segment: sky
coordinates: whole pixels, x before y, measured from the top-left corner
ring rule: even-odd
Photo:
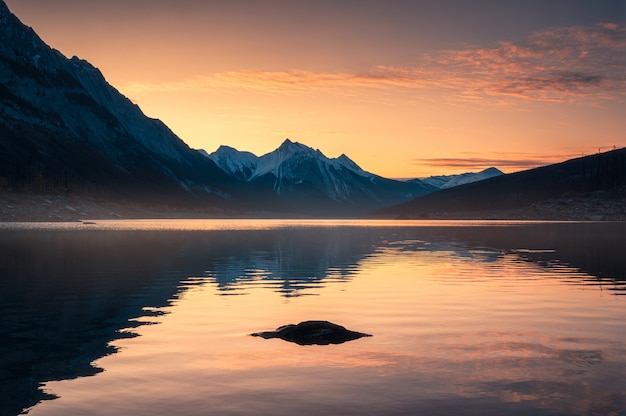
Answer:
[[[11,11],[40,35],[44,41],[67,56],[84,58],[101,70],[108,82],[141,107],[146,115],[162,120],[191,147],[213,152],[222,144],[261,155],[274,150],[287,138],[321,150],[328,158],[346,154],[365,170],[390,178],[408,178],[475,171],[494,166],[508,173],[626,146],[626,0],[377,0],[104,0],[5,0]]]

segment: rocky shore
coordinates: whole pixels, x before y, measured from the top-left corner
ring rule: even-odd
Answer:
[[[104,219],[170,218],[199,218],[225,216],[225,212],[211,209],[184,211],[172,209],[166,206],[146,205],[108,201],[100,198],[92,199],[81,196],[60,194],[39,194],[0,192],[0,222],[45,222],[74,221]]]
[[[470,211],[438,212],[422,213],[403,217],[410,219],[462,219],[509,220],[537,220],[560,221],[626,221],[626,191],[622,190],[618,192],[599,192],[552,199],[535,203],[529,206],[516,209],[500,210]]]
[[[103,219],[172,218],[213,218],[236,217],[255,217],[251,213],[229,212],[209,208],[183,211],[166,206],[146,205],[108,201],[103,199],[92,199],[80,196],[60,194],[39,194],[0,192],[0,222],[59,221],[78,221]],[[403,216],[402,219],[456,219],[517,220],[626,221],[626,191],[618,192],[601,192],[542,201],[523,208],[507,210],[487,211],[465,211],[420,213],[413,215]]]

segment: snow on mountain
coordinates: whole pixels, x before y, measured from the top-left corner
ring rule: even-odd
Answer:
[[[205,150],[199,150],[202,154],[212,160],[223,170],[232,176],[245,181],[249,181],[256,170],[258,162],[258,157],[250,152],[239,151],[229,146],[223,145],[210,155]]]
[[[333,198],[339,200],[344,199],[345,193],[348,189],[340,178],[343,171],[369,178],[373,178],[376,175],[369,174],[362,170],[359,166],[344,155],[337,158],[328,158],[318,149],[313,149],[303,144],[286,139],[279,148],[258,158],[256,169],[250,178],[252,180],[268,175],[273,175],[278,179],[275,188],[280,194],[282,186],[290,187],[290,182],[301,183],[312,178],[308,175],[313,174],[321,175],[327,192]]]
[[[470,172],[461,174],[451,175],[433,176],[426,178],[420,180],[439,189],[446,189],[491,178],[492,177],[503,175],[501,171],[495,167],[491,167],[479,172]]]
[[[259,157],[249,152],[240,151],[228,146],[222,146],[216,151],[210,154],[202,152],[230,175],[243,180],[252,181],[269,175],[276,180],[270,185],[280,194],[286,194],[295,186],[313,179],[312,174],[318,176],[323,183],[324,193],[337,201],[349,201],[350,197],[345,194],[350,192],[350,187],[345,182],[345,172],[365,178],[372,183],[388,180],[363,170],[357,164],[344,154],[336,158],[328,158],[320,150],[311,148],[303,144],[286,139],[276,150]],[[405,182],[410,184],[429,187],[429,191],[454,187],[486,179],[504,174],[496,168],[489,168],[479,172],[471,172],[454,175],[433,176],[423,179],[413,179]],[[428,192],[417,192],[423,194]]]
[[[295,165],[298,161],[311,160],[316,160],[321,159],[328,163],[328,159],[318,150],[315,150],[297,142],[293,142],[287,139],[277,149],[258,158],[255,171],[251,177],[251,179],[257,178],[267,174],[272,174],[279,178],[285,177],[292,178],[297,175],[284,168],[289,164]]]
[[[492,167],[479,172],[473,173],[466,173],[458,175],[455,177],[449,179],[440,189],[445,189],[488,179],[492,177],[503,175],[503,173],[498,168]]]
[[[419,181],[408,183],[386,179],[365,171],[345,155],[334,158],[327,158],[321,151],[309,147],[303,144],[286,139],[276,150],[259,157],[247,152],[240,152],[228,146],[223,146],[207,156],[226,172],[232,176],[272,188],[275,192],[293,204],[310,212],[322,205],[329,209],[333,206],[363,212],[371,208],[409,199],[432,191],[434,188]]]
[[[344,153],[337,158],[332,160],[339,165],[351,170],[356,173],[361,175],[365,177],[372,178],[376,176],[365,171],[347,156]]]
[[[335,169],[346,169],[365,177],[374,177],[375,175],[364,171],[353,161],[344,154],[336,158],[327,158],[319,149],[315,150],[303,144],[286,139],[276,150],[259,157],[249,152],[237,150],[229,146],[222,145],[214,152],[210,154],[203,150],[199,151],[215,162],[218,166],[231,175],[250,181],[267,174],[272,174],[279,176],[296,177],[297,173],[293,171],[285,171],[285,164],[297,165],[298,161],[315,160],[326,167],[331,167]]]

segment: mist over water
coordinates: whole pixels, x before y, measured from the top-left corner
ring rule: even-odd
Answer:
[[[494,414],[574,415],[621,414],[626,410],[626,323],[623,319],[626,308],[626,226],[622,223],[378,222],[359,221],[150,221],[49,224],[2,224],[0,238],[0,415],[13,415],[27,409],[34,415],[182,414],[280,415],[285,414]],[[326,320],[373,335],[339,345],[303,346],[276,339],[258,339],[247,334],[307,320]]]

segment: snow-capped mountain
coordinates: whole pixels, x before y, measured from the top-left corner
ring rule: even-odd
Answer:
[[[250,152],[239,151],[227,145],[221,145],[216,152],[209,154],[203,150],[199,150],[202,154],[212,160],[223,170],[232,176],[245,181],[249,181],[257,168],[258,157]]]
[[[496,168],[490,168],[476,173],[472,172],[455,175],[440,176],[402,181],[387,179],[365,171],[344,154],[336,158],[328,158],[319,150],[314,149],[303,144],[286,139],[276,150],[259,157],[249,152],[241,151],[228,146],[221,146],[213,153],[201,152],[231,176],[255,184],[261,184],[271,188],[278,194],[298,208],[307,212],[315,212],[341,208],[347,211],[358,213],[408,200],[442,189],[450,188],[486,179],[504,174]]]
[[[133,199],[149,197],[154,201],[174,201],[199,200],[219,204],[232,204],[246,198],[260,204],[257,191],[270,198],[274,195],[270,190],[255,189],[225,173],[211,161],[191,149],[162,122],[145,116],[140,108],[109,85],[100,71],[89,63],[76,57],[70,59],[46,45],[32,29],[24,25],[9,10],[4,1],[0,0],[0,187],[16,190],[78,192],[92,195]]]
[[[470,172],[454,175],[431,176],[420,180],[423,182],[429,184],[439,189],[446,189],[487,179],[505,174],[495,167],[491,167],[478,172]]]
[[[377,176],[363,170],[354,162],[344,154],[336,158],[327,158],[319,149],[315,150],[303,144],[286,139],[281,146],[272,152],[259,157],[249,152],[238,150],[228,146],[222,145],[214,152],[210,154],[204,151],[200,151],[212,160],[225,171],[234,176],[238,176],[248,181],[267,174],[282,175],[295,175],[294,171],[283,173],[284,163],[295,163],[309,159],[314,159],[327,168],[331,167],[336,169],[345,168],[365,177],[373,177]]]
[[[433,191],[437,189],[420,181],[403,182],[384,178],[365,171],[345,155],[335,158],[328,158],[321,151],[287,139],[276,150],[259,157],[247,152],[242,152],[227,146],[222,146],[207,156],[231,176],[245,180],[251,183],[269,187],[295,207],[308,213],[337,212],[341,210],[345,213],[363,213],[369,210],[407,200]]]

